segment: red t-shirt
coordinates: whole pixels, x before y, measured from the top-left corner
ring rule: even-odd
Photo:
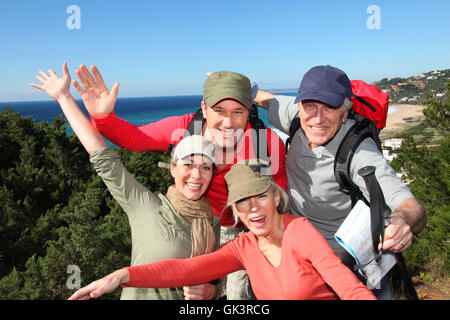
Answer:
[[[165,118],[159,121],[141,126],[135,126],[125,120],[120,118],[113,112],[109,116],[99,119],[95,119],[91,116],[93,125],[110,141],[121,148],[134,151],[169,151],[169,145],[175,146],[183,137],[185,131],[195,114],[190,114]],[[222,226],[229,226],[234,224],[233,214],[229,208],[225,210],[228,194],[227,185],[224,176],[230,169],[233,164],[242,160],[256,158],[254,152],[251,126],[248,121],[243,140],[244,144],[237,156],[233,159],[233,163],[228,165],[223,170],[217,170],[205,195],[205,198],[210,201],[214,214],[219,217],[220,222]],[[274,181],[285,190],[287,190],[287,179],[285,167],[285,147],[283,142],[278,135],[269,128],[266,127],[268,149],[271,162]]]
[[[228,242],[217,250],[211,253],[187,259],[174,259],[164,260],[140,266],[128,267],[129,275],[129,283],[125,286],[160,288],[202,284],[221,277],[237,270],[245,269],[250,279],[252,288],[257,298],[265,300],[312,300],[335,299],[359,299],[370,300],[375,298],[371,291],[359,281],[353,273],[341,261],[322,236],[306,218],[286,214],[282,243],[281,262],[277,267],[273,266],[264,255],[258,245],[256,237],[252,232],[241,233],[237,239]]]

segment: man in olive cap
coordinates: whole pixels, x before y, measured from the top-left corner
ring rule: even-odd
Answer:
[[[221,243],[233,239],[245,229],[236,226],[231,210],[226,207],[228,192],[226,182],[224,177],[234,163],[251,158],[255,158],[253,131],[249,122],[249,112],[253,102],[252,91],[250,80],[242,74],[228,71],[213,72],[205,81],[201,109],[205,120],[199,132],[216,146],[216,171],[205,197],[210,201],[214,214],[219,217],[221,225]],[[90,67],[95,79],[84,65],[76,72],[85,89],[75,82],[74,85],[79,92],[96,128],[110,141],[122,148],[135,151],[168,151],[181,140],[193,118],[195,114],[189,114],[166,118],[159,121],[141,126],[135,126],[116,116],[114,112],[114,106],[117,96],[118,84],[114,85],[112,91],[108,91],[99,72],[95,66]],[[285,189],[287,188],[287,179],[285,171],[285,150],[283,141],[270,129],[266,127],[267,145],[261,147],[269,152],[271,168],[275,182]],[[253,297],[248,280],[243,280],[238,280],[235,286],[231,285],[229,280],[227,284],[227,299],[249,299]],[[111,96],[111,101],[106,105],[97,104],[102,93]],[[242,281],[247,284],[242,286]]]
[[[344,72],[338,68],[327,65],[313,67],[303,77],[296,97],[276,95],[260,90],[255,100],[256,104],[268,109],[268,120],[278,129],[288,134],[291,123],[295,116],[299,115],[301,127],[293,137],[286,161],[286,167],[288,179],[288,192],[290,196],[290,209],[291,213],[306,216],[322,234],[347,266],[353,266],[355,260],[334,240],[334,235],[351,210],[351,197],[338,190],[339,185],[334,176],[334,165],[336,152],[345,135],[356,121],[347,118],[351,106],[352,88],[350,80]],[[351,165],[352,180],[369,200],[368,191],[362,178],[357,173],[360,168],[369,165],[376,167],[376,174],[387,204],[392,212],[391,224],[386,228],[383,249],[398,252],[405,250],[412,242],[413,236],[421,231],[426,223],[426,215],[423,207],[414,197],[408,188],[396,175],[393,169],[377,148],[373,139],[365,139],[355,152]],[[380,298],[390,298],[389,290],[373,291]]]

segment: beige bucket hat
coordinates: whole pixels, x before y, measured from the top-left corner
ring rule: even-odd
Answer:
[[[270,188],[272,181],[272,177],[260,174],[260,173],[253,170],[249,164],[241,163],[236,163],[225,176],[229,191],[227,204],[228,206],[242,199],[260,194],[266,192]]]

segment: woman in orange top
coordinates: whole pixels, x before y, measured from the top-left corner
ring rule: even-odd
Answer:
[[[247,270],[254,293],[258,299],[376,299],[371,291],[359,281],[353,273],[344,265],[322,236],[306,218],[294,216],[286,212],[287,195],[270,177],[259,174],[256,166],[238,163],[234,165],[226,176],[229,192],[228,204],[232,207],[234,213],[248,228],[249,232],[241,235],[236,239],[227,243],[214,252],[187,259],[171,259],[140,266],[128,267],[117,271],[78,290],[70,299],[82,299],[95,298],[116,289],[119,285],[137,287],[169,287],[203,283],[241,269]]]

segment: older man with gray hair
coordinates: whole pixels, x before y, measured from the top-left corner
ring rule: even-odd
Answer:
[[[334,240],[334,235],[351,210],[351,197],[338,190],[339,185],[334,176],[334,163],[337,150],[346,134],[356,121],[347,118],[352,105],[352,86],[346,74],[340,69],[328,65],[312,67],[303,77],[296,97],[282,96],[259,90],[255,102],[268,110],[268,120],[278,129],[288,134],[291,123],[297,114],[300,119],[301,129],[296,132],[292,139],[286,162],[286,166],[291,213],[307,217],[326,239],[345,264],[350,267],[354,264],[354,259]],[[351,163],[350,171],[352,180],[360,189],[368,200],[368,191],[362,178],[357,173],[360,168],[369,165],[376,167],[376,174],[387,204],[392,212],[390,225],[386,228],[383,249],[398,252],[405,250],[412,242],[413,236],[421,231],[426,223],[426,215],[423,207],[414,197],[406,185],[397,177],[395,172],[379,150],[372,139],[365,139],[357,149]],[[381,299],[390,299],[390,289],[385,277],[381,283],[381,289],[374,289],[374,294]]]

